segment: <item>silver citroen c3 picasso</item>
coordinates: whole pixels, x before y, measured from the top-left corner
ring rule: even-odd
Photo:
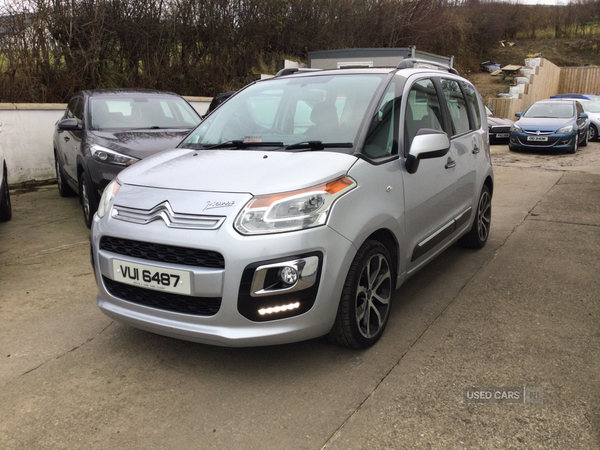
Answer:
[[[177,147],[147,158],[125,170],[104,191],[91,231],[92,260],[99,289],[98,305],[105,314],[117,320],[148,331],[187,340],[225,346],[253,346],[288,343],[326,335],[336,343],[354,348],[366,348],[379,340],[389,319],[393,293],[404,281],[456,241],[470,248],[483,248],[490,233],[493,178],[484,105],[475,88],[449,67],[424,66],[417,60],[404,60],[397,68],[324,70],[282,75],[246,86],[210,115]]]

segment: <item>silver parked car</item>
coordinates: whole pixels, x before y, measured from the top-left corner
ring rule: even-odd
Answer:
[[[366,348],[378,341],[389,319],[394,289],[456,241],[470,248],[483,248],[490,233],[493,177],[488,144],[485,108],[475,88],[452,68],[419,67],[419,62],[405,60],[395,69],[345,69],[283,75],[254,83],[239,91],[203,122],[175,149],[151,156],[121,172],[104,192],[91,228],[92,259],[99,289],[98,306],[110,317],[139,328],[172,337],[216,345],[250,346],[288,343],[326,335],[336,343],[355,348]]]

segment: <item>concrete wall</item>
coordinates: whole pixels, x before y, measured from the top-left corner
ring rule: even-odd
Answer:
[[[3,149],[8,170],[8,184],[13,185],[31,182],[41,182],[55,179],[54,160],[52,143],[55,124],[62,116],[67,104],[16,104],[0,103],[0,145]],[[201,97],[185,97],[199,114],[204,114],[213,98]]]

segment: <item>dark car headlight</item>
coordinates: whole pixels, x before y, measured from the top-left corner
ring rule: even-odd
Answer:
[[[514,124],[513,124],[510,130],[512,132],[522,132],[522,128]]]
[[[137,158],[122,154],[96,144],[90,146],[91,157],[100,162],[118,165],[128,166],[140,160]]]

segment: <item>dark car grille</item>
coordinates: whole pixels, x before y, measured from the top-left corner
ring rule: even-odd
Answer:
[[[491,130],[493,133],[507,133],[510,131],[511,127],[509,126],[493,126],[492,125]]]
[[[225,265],[223,256],[219,252],[151,243],[137,241],[112,237],[108,236],[103,236],[100,242],[100,249],[123,255],[153,261],[185,265],[189,266],[215,268],[224,268]]]
[[[157,291],[142,288],[118,282],[110,279],[103,276],[103,282],[108,292],[115,297],[140,305],[177,313],[201,316],[213,316],[219,311],[221,304],[221,298],[217,297],[195,297]]]

